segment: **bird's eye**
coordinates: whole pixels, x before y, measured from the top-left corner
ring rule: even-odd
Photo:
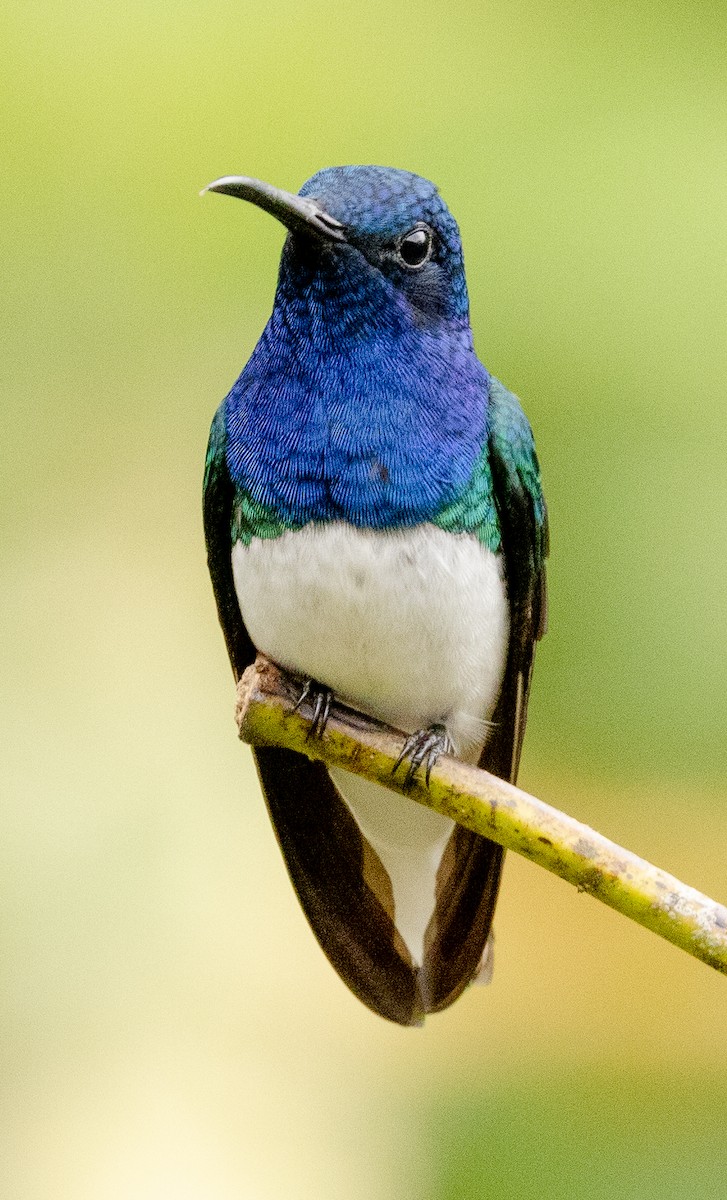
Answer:
[[[398,246],[398,254],[401,261],[409,268],[417,268],[423,266],[431,256],[432,248],[432,232],[428,227],[420,225],[408,232],[401,240]]]

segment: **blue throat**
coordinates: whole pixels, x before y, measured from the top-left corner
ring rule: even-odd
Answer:
[[[392,281],[370,267],[364,255],[354,247],[322,249],[289,237],[284,251],[273,313],[247,366],[224,403],[228,467],[237,488],[289,526],[343,519],[360,528],[402,527],[430,520],[465,491],[485,442],[490,377],[474,353],[468,317],[466,291],[453,297],[448,291],[425,312],[413,306]]]

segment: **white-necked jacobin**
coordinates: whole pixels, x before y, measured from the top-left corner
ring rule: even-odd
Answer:
[[[408,733],[405,767],[426,772],[444,749],[514,782],[521,750],[535,644],[544,630],[547,520],[532,432],[518,400],[483,367],[474,350],[459,228],[434,185],[413,173],[371,165],[322,169],[295,195],[248,177],[226,176],[205,189],[245,199],[275,216],[287,229],[272,315],[248,363],[214,417],[206,462],[204,512],[208,560],[222,628],[237,679],[260,651],[302,680],[323,725],[331,695]],[[351,990],[376,1013],[407,1026],[449,1005],[474,978],[488,979],[492,962],[491,929],[503,858],[502,848],[405,797],[282,748],[256,748],[255,755],[267,804],[294,887],[322,949]]]

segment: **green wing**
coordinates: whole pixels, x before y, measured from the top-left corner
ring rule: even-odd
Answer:
[[[232,531],[236,502],[235,488],[229,474],[226,459],[226,433],[224,417],[224,406],[220,406],[212,422],[205,466],[203,501],[204,529],[208,562],[219,618],[235,678],[239,679],[247,666],[255,660],[255,649],[243,622],[234,586],[231,561]]]
[[[481,765],[501,777],[514,781],[517,774],[525,726],[528,699],[536,642],[545,633],[547,616],[545,561],[548,551],[548,526],[539,468],[531,428],[517,398],[493,377],[490,390],[488,442],[494,500],[497,511],[509,598],[511,626],[507,666],[502,691],[494,717],[495,728],[483,754]]]

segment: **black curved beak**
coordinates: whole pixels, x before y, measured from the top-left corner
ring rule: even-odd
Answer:
[[[330,241],[346,242],[344,226],[321,208],[315,200],[290,193],[254,178],[234,176],[225,176],[211,183],[201,190],[200,196],[210,191],[233,196],[250,202],[274,216],[291,231],[313,234]]]

